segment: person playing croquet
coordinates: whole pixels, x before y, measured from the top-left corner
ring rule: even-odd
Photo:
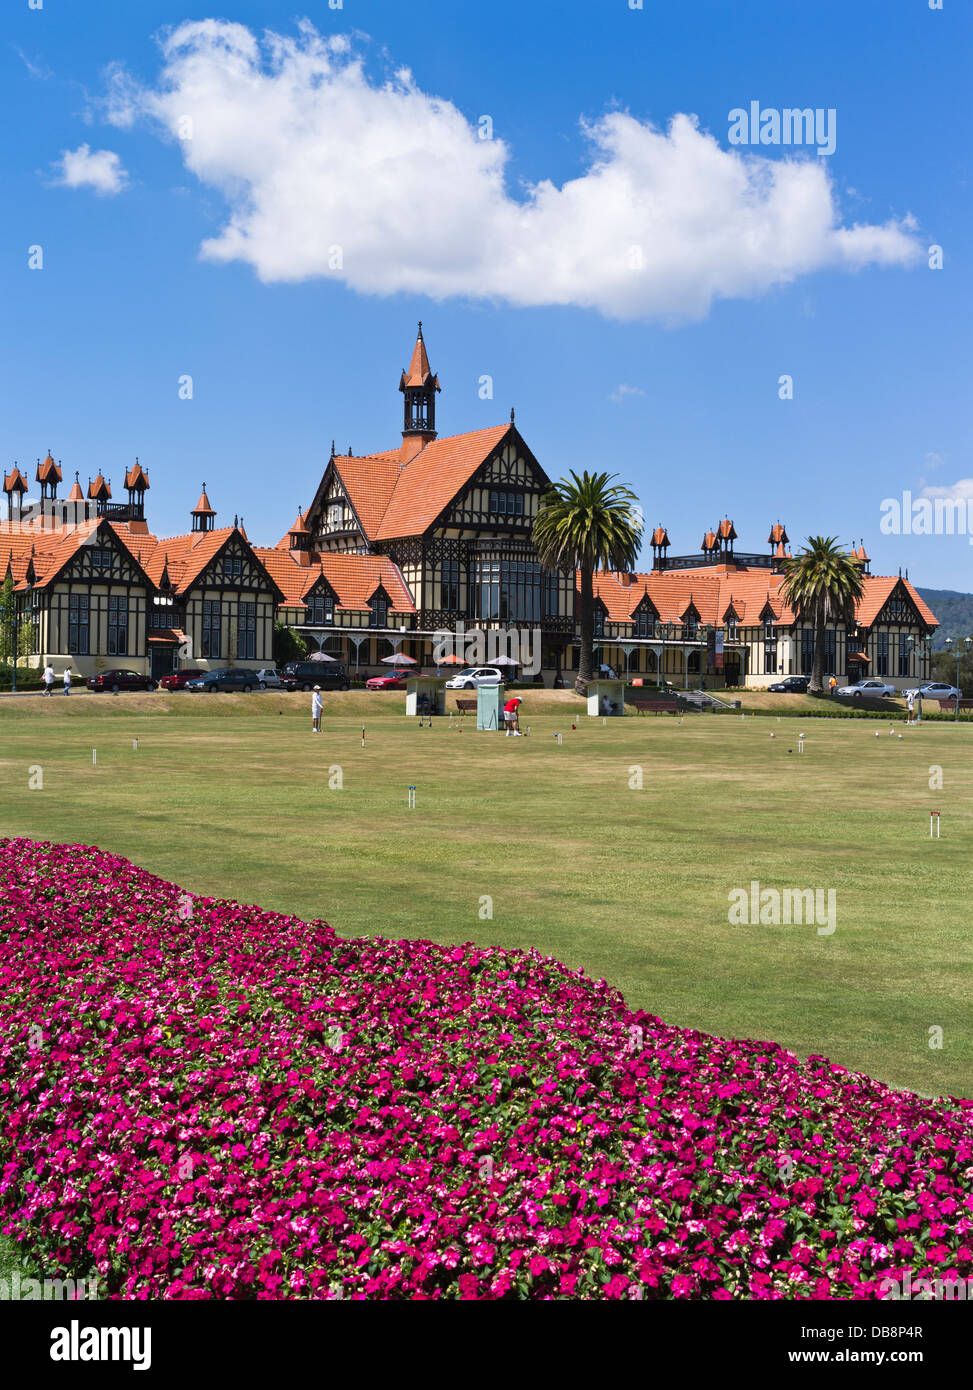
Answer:
[[[519,729],[519,707],[522,702],[520,697],[513,696],[504,704],[503,711],[504,721],[506,726],[505,737],[513,736],[517,737],[521,736]]]
[[[71,689],[71,669],[68,665],[64,670],[63,675],[63,688],[65,696],[69,696]]]
[[[321,718],[323,707],[323,700],[320,691],[320,686],[315,685],[313,690],[311,703],[312,713],[312,733],[321,733]]]

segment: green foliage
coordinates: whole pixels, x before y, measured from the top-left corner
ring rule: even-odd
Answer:
[[[930,607],[940,623],[931,639],[934,652],[945,650],[946,638],[951,636],[955,642],[962,642],[965,637],[973,635],[973,594],[963,593],[955,591],[917,588],[918,594]]]
[[[9,573],[0,588],[0,666],[10,666],[15,660],[20,661],[31,653],[33,632],[33,626],[30,617],[21,615],[18,623],[16,607],[17,599],[11,577]]]
[[[591,678],[593,668],[594,620],[593,575],[595,570],[631,571],[635,565],[641,541],[642,523],[635,510],[636,496],[628,487],[612,482],[617,475],[584,472],[580,477],[572,471],[570,479],[562,478],[544,497],[533,527],[533,539],[542,564],[549,568],[568,567],[581,573],[579,685],[585,685]]]
[[[274,628],[273,648],[275,664],[281,665],[291,661],[303,660],[307,655],[308,647],[306,639],[296,630],[275,619]]]
[[[836,537],[814,536],[807,539],[804,550],[797,556],[783,560],[781,567],[785,577],[780,589],[781,598],[815,625],[815,648],[809,690],[816,693],[823,688],[825,629],[829,621],[847,619],[864,592],[862,562],[841,548]]]

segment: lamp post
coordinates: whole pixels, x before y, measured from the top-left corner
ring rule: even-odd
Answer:
[[[959,682],[960,656],[963,649],[958,641],[955,648],[956,674],[955,684],[957,691],[955,701],[954,718],[958,721],[961,695],[961,690]],[[946,637],[946,646],[949,651],[953,650],[954,641],[953,637]],[[968,653],[973,639],[966,637],[963,642]]]

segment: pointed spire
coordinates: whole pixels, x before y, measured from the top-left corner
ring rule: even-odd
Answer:
[[[511,407],[510,414],[510,422],[512,425],[515,421],[515,412],[514,407]]]

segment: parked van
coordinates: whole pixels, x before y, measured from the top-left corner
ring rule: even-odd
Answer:
[[[344,664],[337,662],[303,661],[286,664],[281,673],[281,687],[288,691],[311,691],[316,684],[323,690],[350,690],[350,682]]]

